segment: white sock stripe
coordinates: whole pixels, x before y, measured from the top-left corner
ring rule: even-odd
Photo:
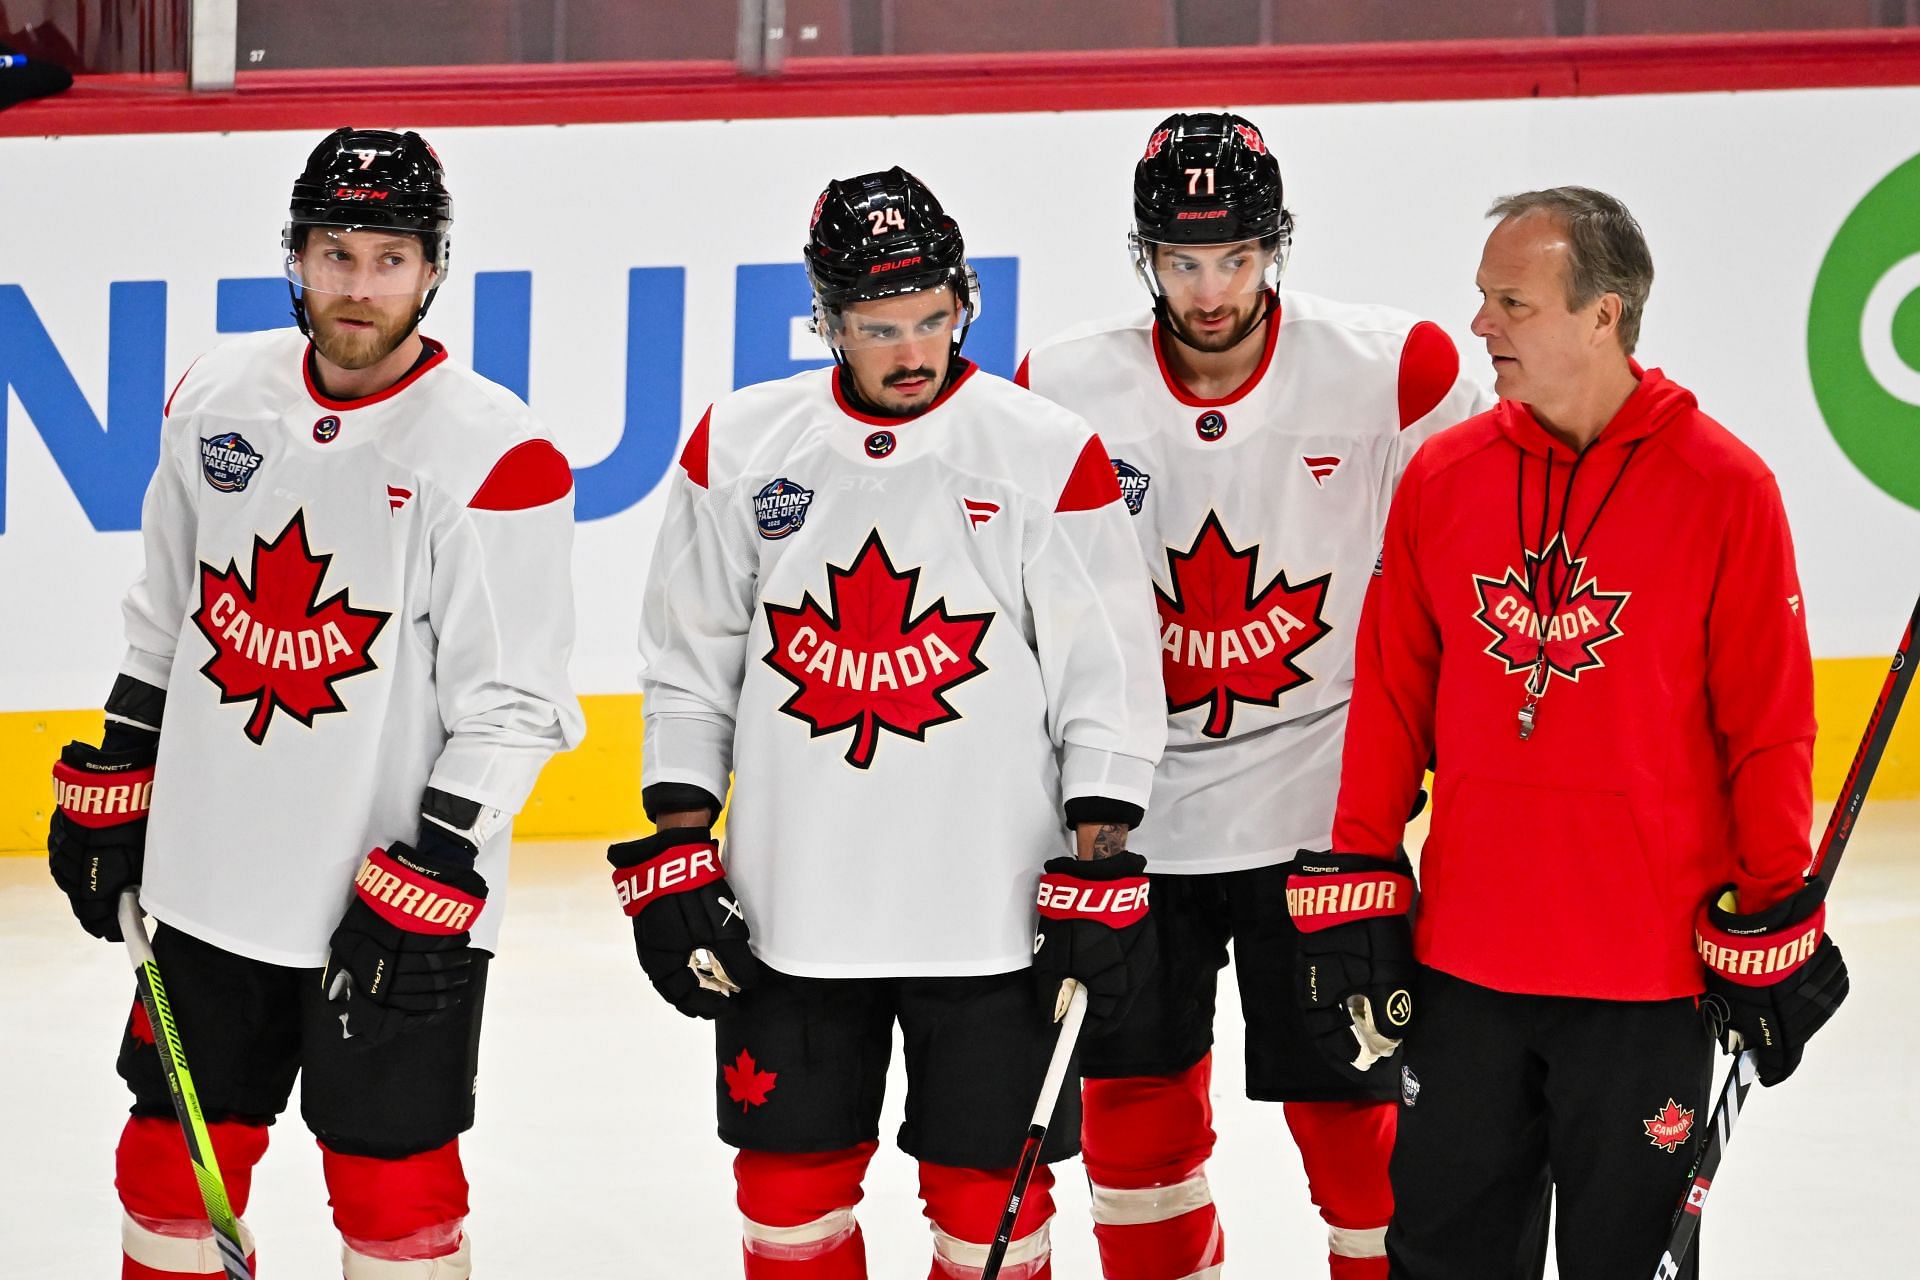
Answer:
[[[984,1269],[990,1250],[990,1244],[974,1244],[951,1235],[934,1225],[935,1253],[956,1267],[976,1271]],[[1048,1223],[1043,1223],[1035,1231],[1010,1241],[1002,1266],[1013,1267],[1038,1260],[1050,1254],[1050,1237]]]
[[[218,1246],[211,1227],[203,1220],[181,1220],[179,1232],[163,1232],[150,1229],[123,1211],[122,1242],[125,1256],[138,1264],[155,1270],[176,1272],[191,1276],[222,1274],[223,1267]],[[236,1219],[238,1233],[247,1255],[253,1254],[255,1245],[252,1233],[244,1221]]]
[[[813,1244],[832,1240],[851,1232],[855,1225],[854,1209],[849,1206],[834,1210],[812,1221],[790,1227],[774,1227],[743,1217],[743,1234],[750,1248],[756,1243],[783,1247]]]
[[[1329,1250],[1337,1256],[1355,1258],[1367,1258],[1384,1257],[1387,1226],[1367,1229],[1350,1229],[1329,1225],[1328,1230]]]
[[[1138,1225],[1169,1220],[1212,1203],[1210,1188],[1204,1172],[1198,1172],[1180,1182],[1147,1188],[1121,1189],[1091,1184],[1091,1215],[1096,1224],[1109,1226]]]
[[[1180,1280],[1221,1280],[1224,1275],[1224,1264],[1216,1264],[1182,1278]]]
[[[472,1272],[471,1244],[469,1236],[463,1234],[458,1247],[453,1253],[431,1259],[389,1260],[369,1257],[344,1244],[342,1248],[342,1269],[344,1280],[469,1280]]]

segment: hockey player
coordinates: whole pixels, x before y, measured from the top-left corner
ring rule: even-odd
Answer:
[[[909,1093],[898,1145],[918,1161],[936,1280],[979,1276],[1055,1037],[1049,1025],[1066,977],[1088,986],[1088,1026],[1121,1014],[1153,946],[1143,857],[1126,849],[1164,741],[1148,587],[1105,447],[1084,420],[980,370],[959,353],[981,299],[958,226],[923,183],[897,168],[830,183],[814,207],[805,255],[818,326],[836,365],[741,390],[711,407],[685,445],[643,601],[644,806],[659,832],[609,851],[643,967],[662,995],[685,1013],[716,1018],[719,1136],[733,1147],[749,1280],[846,1280],[867,1275],[855,1208],[876,1142],[893,1027],[901,1028]],[[1021,1208],[1002,1280],[1048,1278],[1051,1173],[1041,1167]],[[1072,1097],[1063,1098],[1043,1159],[1070,1157],[1079,1125]],[[710,830],[733,773],[724,866]]]
[[[339,129],[318,145],[295,184],[284,240],[297,327],[238,338],[202,356],[172,393],[142,518],[145,568],[124,602],[128,649],[108,700],[104,744],[67,746],[54,770],[59,805],[49,838],[51,870],[89,933],[119,942],[115,899],[132,885],[158,924],[153,941],[235,1213],[245,1212],[252,1170],[300,1074],[303,1119],[318,1138],[347,1280],[459,1280],[471,1270],[458,1135],[470,1127],[482,1000],[505,892],[511,822],[547,757],[580,741],[583,721],[569,685],[571,470],[523,404],[455,364],[417,328],[447,270],[452,208],[438,157],[416,133]],[[118,1062],[135,1099],[116,1157],[126,1280],[220,1276],[221,1268],[143,1009],[135,1003]]]
[[[1100,425],[1156,586],[1170,744],[1154,780],[1150,825],[1161,961],[1124,1024],[1086,1045],[1083,1142],[1103,1271],[1111,1280],[1217,1276],[1225,1251],[1204,1167],[1214,1142],[1208,1093],[1216,984],[1231,940],[1245,1016],[1248,1096],[1281,1103],[1328,1231],[1331,1274],[1339,1280],[1382,1277],[1393,1117],[1388,1088],[1324,1060],[1291,1000],[1296,941],[1283,898],[1289,858],[1328,839],[1352,674],[1352,641],[1394,484],[1417,443],[1489,402],[1460,372],[1455,346],[1437,326],[1395,309],[1340,303],[1278,287],[1293,235],[1278,165],[1259,129],[1234,114],[1175,114],[1154,128],[1135,170],[1132,252],[1152,308],[1073,330],[1031,352],[1019,380]],[[1354,1057],[1352,1036],[1339,1029],[1325,1046],[1343,1065]]]
[[[1432,439],[1413,460],[1391,507],[1382,568],[1368,601],[1331,856],[1302,856],[1290,902],[1322,968],[1315,1016],[1356,997],[1405,1041],[1399,1141],[1391,1162],[1397,1211],[1387,1240],[1393,1275],[1414,1280],[1499,1276],[1531,1212],[1535,1186],[1551,1172],[1559,1274],[1569,1280],[1651,1275],[1706,1123],[1712,1043],[1701,1017],[1702,992],[1719,1034],[1757,1050],[1761,1083],[1783,1080],[1848,990],[1845,963],[1824,930],[1819,888],[1808,883],[1813,708],[1808,640],[1790,536],[1773,474],[1680,386],[1632,359],[1654,268],[1640,226],[1615,198],[1566,186],[1500,199],[1476,280],[1483,298],[1473,324],[1493,363],[1498,406]],[[1411,940],[1405,863],[1394,861],[1409,803],[1433,759],[1434,809]]]

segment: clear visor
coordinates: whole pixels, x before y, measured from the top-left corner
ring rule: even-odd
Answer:
[[[420,236],[383,227],[288,225],[283,239],[287,247],[284,275],[304,292],[362,298],[420,296],[444,282],[444,265],[428,257]]]
[[[893,347],[897,348],[920,347],[945,349],[952,342],[963,340],[967,328],[978,318],[977,289],[971,291],[973,305],[962,304],[953,289],[946,286],[847,304],[831,310],[814,303],[812,330],[830,347],[843,351]]]
[[[1263,247],[1257,238],[1222,244],[1161,243],[1149,240],[1134,232],[1129,234],[1129,244],[1140,279],[1155,297],[1203,309],[1231,305],[1236,300],[1277,288],[1285,269],[1288,241],[1283,235],[1273,247]]]

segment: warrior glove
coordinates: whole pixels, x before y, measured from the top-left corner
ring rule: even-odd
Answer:
[[[1806,1042],[1830,1019],[1849,992],[1849,977],[1841,952],[1825,932],[1824,885],[1812,883],[1763,912],[1739,914],[1731,885],[1702,906],[1696,922],[1696,947],[1707,968],[1704,1008],[1712,1031],[1730,1053],[1753,1050],[1760,1083],[1769,1086],[1788,1078],[1799,1065]]]
[[[661,830],[645,838],[614,845],[608,851],[616,893],[632,924],[640,964],[659,994],[685,1015],[712,1018],[721,1013],[730,997],[751,987],[762,967],[749,948],[749,930],[737,898],[724,876],[718,848],[708,827],[680,827]]]
[[[1149,907],[1150,882],[1145,874],[1145,859],[1139,853],[1125,852],[1087,861],[1068,855],[1046,861],[1038,892],[1039,917],[1033,965],[1041,1009],[1056,1021],[1066,1010],[1061,988],[1067,979],[1077,980],[1087,991],[1086,1034],[1098,1036],[1120,1024],[1157,960],[1157,939]]]
[[[140,884],[149,807],[159,734],[111,722],[103,748],[71,741],[53,767],[56,807],[51,819],[47,843],[51,876],[68,897],[75,919],[93,936],[117,943],[123,941],[116,903],[124,889]]]
[[[1414,884],[1404,851],[1394,861],[1370,855],[1300,851],[1288,880],[1287,897],[1290,916],[1300,935],[1295,964],[1296,994],[1308,1032],[1323,1056],[1348,1078],[1369,1081],[1368,1069],[1397,1050],[1413,1019],[1412,980],[1415,974],[1410,918]]]
[[[446,1019],[464,1000],[477,950],[471,946],[470,930],[485,904],[488,886],[473,865],[478,846],[433,821],[422,822],[417,847],[399,843],[370,851],[355,878],[355,895],[333,936],[321,982],[329,1000],[339,1005],[343,1034],[375,1045],[411,1028]]]

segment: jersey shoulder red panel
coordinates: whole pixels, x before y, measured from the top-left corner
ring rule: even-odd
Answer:
[[[709,432],[713,409],[710,404],[683,449],[679,464],[692,483],[704,489],[709,486]]]
[[[552,443],[535,438],[516,444],[500,457],[467,505],[476,510],[511,511],[543,506],[563,498],[572,488],[572,472],[567,460]]]
[[[1423,418],[1441,403],[1458,379],[1460,366],[1457,349],[1444,331],[1431,321],[1421,321],[1410,330],[1401,353],[1398,377],[1399,425],[1403,430]]]
[[[1096,509],[1121,500],[1122,496],[1114,469],[1106,448],[1097,434],[1088,438],[1061,493],[1055,512],[1066,512]]]

